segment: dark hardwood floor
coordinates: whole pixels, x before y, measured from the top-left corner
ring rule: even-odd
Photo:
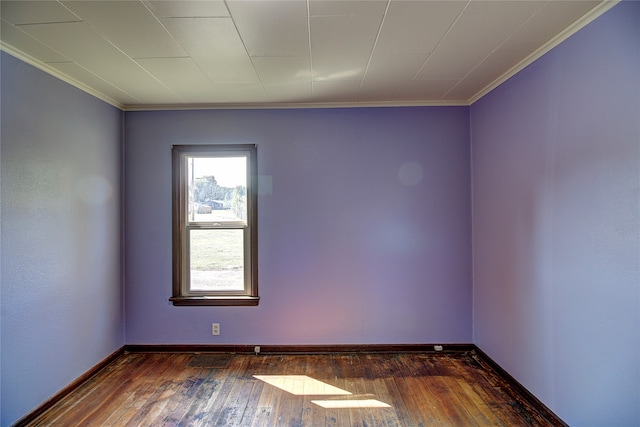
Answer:
[[[433,353],[373,353],[285,355],[221,354],[199,355],[180,353],[125,353],[29,424],[35,426],[349,426],[535,426],[562,425],[530,404],[473,351]]]

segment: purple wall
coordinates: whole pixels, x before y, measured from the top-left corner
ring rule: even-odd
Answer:
[[[471,291],[469,111],[467,107],[433,108],[185,111],[126,113],[125,124],[126,228],[126,342],[130,344],[200,343],[215,344],[462,343],[471,341]],[[259,307],[175,307],[168,302],[171,292],[171,144],[258,143],[258,170],[264,178],[259,203],[259,284],[261,299]],[[221,322],[221,336],[211,336],[211,322]]]
[[[640,3],[624,1],[471,107],[473,188],[474,342],[572,426],[640,426],[640,244]]]
[[[1,330],[1,425],[8,425],[33,409],[124,344],[121,266],[121,200],[122,112],[6,54],[1,53]]]

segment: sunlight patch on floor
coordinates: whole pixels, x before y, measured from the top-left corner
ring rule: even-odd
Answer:
[[[305,375],[253,375],[253,377],[295,395],[351,395],[352,393],[315,379],[309,377]]]
[[[326,409],[370,408],[390,408],[391,406],[375,399],[366,399],[350,398],[346,396],[352,396],[351,392],[339,388],[304,375],[253,375],[253,377],[264,382],[294,395],[335,396],[345,396],[345,398],[336,397],[336,398],[324,400],[311,400],[311,402]]]
[[[373,399],[356,400],[348,399],[342,400],[312,400],[311,402],[326,409],[335,409],[358,408],[390,408],[391,406],[383,402]]]

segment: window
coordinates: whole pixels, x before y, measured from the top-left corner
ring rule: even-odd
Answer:
[[[190,146],[185,145],[172,147],[173,187],[173,295],[170,299],[174,305],[257,305],[259,300],[257,282],[257,172],[256,145],[212,145]]]

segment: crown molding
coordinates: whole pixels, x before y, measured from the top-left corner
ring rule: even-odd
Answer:
[[[521,61],[488,85],[468,100],[468,105],[472,105],[477,101],[544,55],[553,49],[620,2],[622,0],[605,0],[571,25]]]
[[[171,104],[127,105],[123,107],[123,111],[146,111],[189,110],[217,110],[221,109],[225,110],[240,109],[326,109],[349,108],[363,108],[406,107],[437,106],[469,106],[468,100],[455,100],[453,101],[413,101],[381,102],[360,102],[304,103],[243,103],[199,104]]]

